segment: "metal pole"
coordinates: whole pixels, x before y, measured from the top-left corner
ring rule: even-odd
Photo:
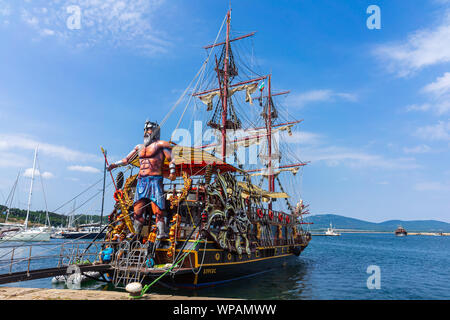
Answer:
[[[11,257],[10,272],[9,271],[10,275],[12,272],[12,268],[14,256],[15,248],[13,248],[12,251]]]
[[[28,262],[27,273],[27,277],[29,277],[29,273],[31,258],[32,246],[30,246],[29,255]]]
[[[104,169],[103,186],[102,201],[101,212],[100,223],[99,230],[101,230],[102,224],[103,215],[104,209],[104,202],[105,190],[106,172],[107,163],[106,162],[106,156],[107,152],[105,149],[105,156]]]
[[[38,147],[36,147],[34,157],[32,173],[31,180],[29,196],[28,201],[27,212],[26,219],[24,225],[26,231],[27,228],[30,208],[31,202],[32,193],[33,185],[35,170]]]

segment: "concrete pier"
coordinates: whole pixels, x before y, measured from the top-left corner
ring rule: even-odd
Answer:
[[[26,288],[9,287],[0,287],[0,300],[136,300],[131,298],[127,292],[92,290],[81,290],[59,289]],[[207,297],[192,297],[186,296],[164,295],[150,293],[143,296],[140,300],[233,300],[235,299]]]

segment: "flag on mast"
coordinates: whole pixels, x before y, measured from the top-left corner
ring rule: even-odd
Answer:
[[[265,81],[263,80],[261,84],[259,86],[259,90],[262,91],[263,91],[263,90],[265,86]]]

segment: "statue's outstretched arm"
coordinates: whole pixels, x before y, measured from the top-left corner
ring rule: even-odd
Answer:
[[[128,164],[133,160],[134,160],[138,153],[140,149],[141,145],[137,145],[125,158],[116,162],[112,164],[108,167],[108,170],[111,170],[117,167],[123,166]]]

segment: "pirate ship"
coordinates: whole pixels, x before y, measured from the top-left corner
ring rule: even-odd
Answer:
[[[139,158],[132,159],[124,171],[116,172],[114,198],[116,202],[114,210],[110,215],[107,236],[115,250],[115,256],[111,263],[115,273],[111,277],[116,286],[125,286],[131,282],[152,283],[159,281],[167,285],[194,288],[209,286],[269,271],[279,267],[289,259],[299,256],[309,243],[311,236],[305,229],[304,215],[309,213],[301,198],[299,185],[294,182],[299,172],[306,163],[299,160],[296,153],[282,147],[284,140],[281,134],[292,134],[292,127],[302,121],[289,118],[289,114],[278,107],[275,97],[289,93],[288,91],[272,93],[272,75],[257,74],[246,61],[247,56],[238,50],[241,40],[253,38],[255,32],[237,36],[231,29],[231,9],[225,16],[214,44],[204,47],[208,55],[196,77],[196,85],[185,90],[187,103],[183,115],[194,102],[193,114],[209,127],[217,138],[214,143],[189,145],[172,143],[172,168],[166,159],[162,169],[164,178],[175,173],[176,180],[164,179],[164,192],[167,238],[161,238],[149,205],[147,209],[147,220],[142,230],[136,231],[133,224],[133,206],[138,176],[132,170],[140,166]],[[224,42],[217,42],[224,28],[226,28]],[[284,185],[293,180],[291,194]]]

